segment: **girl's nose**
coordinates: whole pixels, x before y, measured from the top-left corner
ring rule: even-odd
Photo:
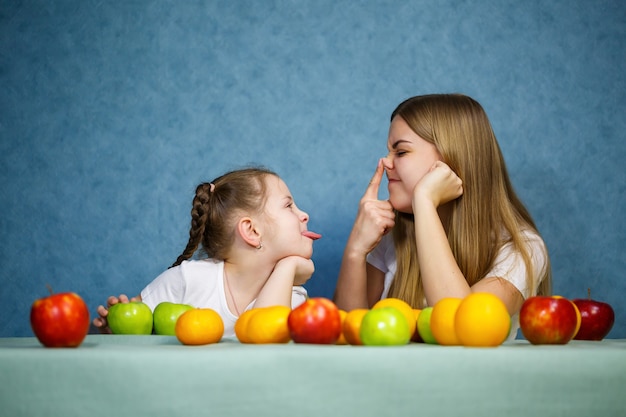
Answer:
[[[305,211],[300,210],[300,217],[301,221],[307,223],[309,219],[309,217],[308,213],[304,212]]]

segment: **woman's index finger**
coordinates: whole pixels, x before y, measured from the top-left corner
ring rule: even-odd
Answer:
[[[382,164],[382,160],[379,160],[377,165],[376,170],[365,192],[363,197],[371,199],[378,199],[378,194],[380,185],[384,171],[384,168]]]

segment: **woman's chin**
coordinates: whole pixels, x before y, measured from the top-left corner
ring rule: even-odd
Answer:
[[[399,212],[407,214],[413,214],[412,205],[410,201],[408,203],[403,201],[397,201],[390,197],[389,201],[393,209]]]

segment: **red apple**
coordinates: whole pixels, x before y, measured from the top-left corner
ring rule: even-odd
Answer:
[[[335,344],[341,335],[342,329],[340,313],[336,305],[331,300],[324,298],[318,297],[308,299],[302,304],[291,311],[288,317],[287,322],[292,340],[296,343],[327,344]]]
[[[90,317],[88,307],[80,296],[71,292],[53,294],[47,297],[36,300],[31,307],[30,320],[32,329],[35,335],[42,344],[47,347],[78,347],[82,342],[88,333],[90,322]]]
[[[576,299],[572,300],[579,310],[581,315],[581,323],[580,328],[574,339],[577,340],[591,340],[600,341],[610,332],[615,320],[615,316],[614,311],[610,304],[603,302],[591,299],[590,292],[588,289],[588,299]]]
[[[578,324],[577,314],[575,305],[569,300],[562,297],[536,296],[526,299],[522,306],[519,315],[520,327],[523,335],[531,344],[567,344],[575,335]]]

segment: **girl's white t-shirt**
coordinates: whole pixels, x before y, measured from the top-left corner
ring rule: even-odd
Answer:
[[[184,261],[179,265],[166,270],[156,278],[141,291],[141,299],[153,310],[160,303],[165,301],[192,305],[197,308],[211,308],[219,314],[224,323],[224,337],[235,337],[234,326],[238,317],[228,309],[224,284],[224,262],[210,259],[202,260],[192,260]],[[307,290],[301,286],[294,286],[292,292],[292,309],[305,302],[307,296]],[[253,308],[256,300],[252,300],[245,310]]]
[[[524,299],[536,295],[540,282],[535,282],[529,286],[526,280],[526,266],[520,253],[513,249],[512,243],[507,243],[501,249],[491,270],[487,273],[486,277],[500,277],[512,283],[520,292]],[[386,298],[397,268],[394,246],[392,236],[389,234],[383,237],[379,244],[367,257],[367,262],[385,274],[383,292],[381,298]],[[534,271],[532,275],[536,277],[544,276],[547,266],[547,249],[541,237],[533,231],[527,230],[522,232],[527,243]],[[511,329],[508,340],[515,339],[519,326],[519,313],[512,317]]]

